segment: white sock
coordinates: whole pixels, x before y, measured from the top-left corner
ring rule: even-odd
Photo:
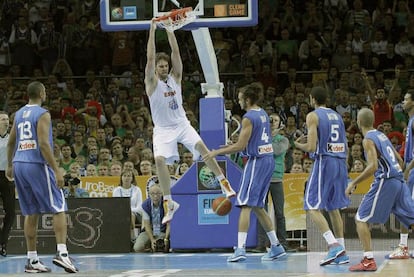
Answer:
[[[408,233],[403,234],[402,232],[400,235],[400,245],[407,246],[408,246]]]
[[[345,249],[345,242],[344,238],[337,238],[338,243],[341,244]]]
[[[219,181],[224,180],[222,179],[226,179],[225,178],[224,174],[219,174],[221,175],[216,176],[218,180]]]
[[[139,229],[137,228],[135,228],[133,229],[134,233],[134,238],[137,238],[139,234]]]
[[[57,244],[57,251],[60,253],[67,253],[68,251],[67,252],[67,248],[66,244]]]
[[[276,246],[277,245],[279,244],[279,240],[278,239],[275,231],[274,230],[266,233],[268,237],[271,244],[272,245]]]
[[[369,252],[365,252],[363,253],[364,257],[367,257],[369,259],[373,259],[374,258],[373,253],[372,251],[367,251]]]
[[[241,248],[245,248],[247,237],[247,232],[238,232],[238,246],[236,247]]]
[[[334,236],[331,230],[328,231],[323,234],[323,238],[324,237],[328,244],[329,245],[336,243],[338,243],[338,242]]]
[[[37,251],[28,251],[27,254],[27,258],[31,261],[37,261],[38,259]]]

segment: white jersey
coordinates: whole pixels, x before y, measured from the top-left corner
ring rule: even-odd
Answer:
[[[157,81],[157,85],[153,93],[149,98],[150,105],[151,109],[152,119],[155,127],[164,127],[175,126],[180,124],[184,122],[188,122],[184,109],[182,105],[182,95],[181,86],[175,82],[174,78],[169,74],[166,82],[159,80]]]

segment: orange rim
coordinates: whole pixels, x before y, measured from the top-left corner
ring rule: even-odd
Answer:
[[[166,20],[170,18],[174,20],[177,15],[180,14],[184,15],[185,17],[187,12],[192,11],[192,7],[187,7],[185,8],[172,10],[170,13],[156,18],[155,21],[161,21]]]

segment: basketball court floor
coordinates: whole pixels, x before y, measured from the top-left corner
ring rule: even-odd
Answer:
[[[76,276],[133,277],[204,276],[252,276],[256,277],[275,276],[333,276],[337,277],[344,276],[384,276],[403,277],[414,276],[414,259],[394,261],[384,259],[385,252],[374,252],[378,268],[377,272],[367,273],[354,273],[348,271],[348,267],[352,264],[359,262],[362,252],[348,252],[352,263],[344,265],[337,265],[319,266],[319,262],[324,256],[326,252],[304,252],[290,253],[284,258],[270,262],[261,262],[260,258],[264,254],[248,253],[246,261],[237,263],[229,263],[225,260],[231,253],[167,253],[152,253],[136,254],[132,253],[120,254],[76,254],[72,255],[80,271]],[[9,255],[7,258],[0,257],[0,276],[28,276],[24,271],[26,255]],[[52,268],[52,273],[35,275],[57,276],[68,275],[61,269],[52,264],[53,255],[42,255],[41,258],[44,263]]]

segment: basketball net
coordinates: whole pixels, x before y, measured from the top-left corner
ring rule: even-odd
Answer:
[[[155,19],[157,23],[157,25],[171,32],[175,30],[179,29],[188,24],[192,22],[196,19],[196,16],[191,7],[187,7],[181,9],[173,10],[170,12],[166,14]]]

